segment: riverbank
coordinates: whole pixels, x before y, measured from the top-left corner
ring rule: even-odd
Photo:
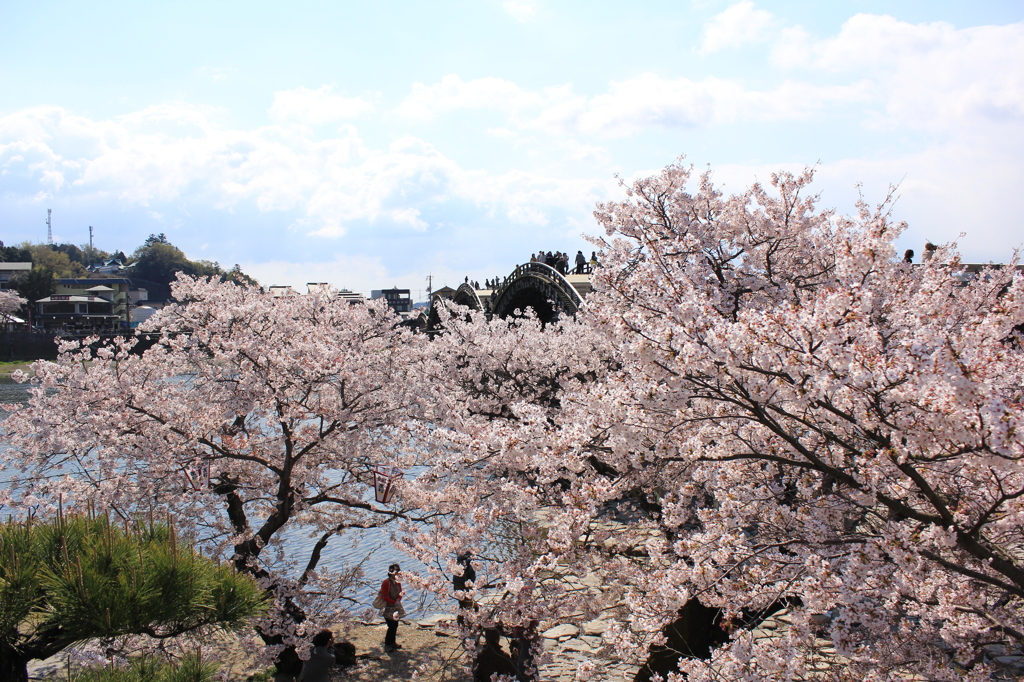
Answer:
[[[415,679],[437,682],[471,682],[472,654],[456,628],[453,615],[443,614],[416,621],[402,621],[396,638],[402,649],[389,653],[384,651],[383,643],[386,627],[382,621],[355,622],[346,628],[335,628],[336,640],[351,642],[355,647],[357,665],[332,670],[331,682],[394,682]],[[576,682],[579,664],[588,658],[598,663],[591,682],[630,682],[636,674],[637,667],[611,657],[600,638],[610,621],[599,619],[579,626],[568,624],[554,625],[542,631],[542,641],[546,653],[540,668],[541,680],[548,682]],[[221,632],[209,638],[202,652],[204,657],[217,661],[228,682],[270,682],[268,671],[255,667],[251,657],[233,636]],[[44,661],[36,661],[29,665],[30,679],[57,682],[67,679],[66,656],[58,656]],[[511,642],[503,637],[501,646],[508,653]],[[273,682],[292,682],[288,676],[278,676]]]
[[[30,368],[33,361],[14,361],[12,362],[0,362],[0,379],[10,379],[11,374],[16,371],[19,370],[26,372],[30,372]]]

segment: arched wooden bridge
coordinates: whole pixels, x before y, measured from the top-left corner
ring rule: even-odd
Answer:
[[[532,262],[519,265],[495,289],[476,289],[467,283],[461,284],[456,291],[437,292],[432,296],[429,329],[437,326],[437,314],[433,310],[445,300],[482,312],[490,319],[494,317],[505,318],[532,309],[542,321],[547,322],[558,319],[561,315],[574,315],[581,307],[584,297],[591,292],[590,274],[575,274],[563,275],[546,264]]]

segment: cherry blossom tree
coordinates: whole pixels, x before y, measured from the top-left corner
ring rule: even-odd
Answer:
[[[849,218],[818,210],[808,189],[813,173],[774,175],[772,185],[725,198],[705,173],[691,193],[691,169],[676,164],[627,188],[627,200],[599,205],[595,215],[608,234],[581,321],[542,330],[537,322],[449,321],[433,373],[452,401],[435,438],[445,438],[449,485],[425,477],[407,491],[451,514],[414,542],[426,558],[432,545],[445,570],[456,571],[451,551],[505,552],[504,563],[488,565],[496,591],[485,616],[518,625],[526,618],[583,619],[603,609],[625,609],[606,638],[620,654],[649,657],[638,678],[686,673],[688,679],[887,679],[913,673],[931,679],[986,679],[1024,644],[1024,498],[1021,337],[1013,330],[1024,321],[1024,284],[1013,268],[992,268],[967,282],[950,247],[922,266],[902,263],[893,244],[905,227],[889,219],[889,200]],[[788,608],[785,628],[754,632],[767,615]],[[599,577],[598,594],[571,578]],[[715,631],[695,637],[695,622]],[[495,537],[511,527],[513,539]]]
[[[573,539],[546,547],[544,542],[555,541],[554,531],[541,533],[536,526],[537,517],[580,513],[575,508],[562,505],[567,473],[554,437],[555,421],[567,411],[566,396],[605,373],[610,351],[607,339],[571,319],[545,325],[529,311],[519,318],[491,322],[459,305],[439,312],[444,331],[432,341],[430,351],[418,366],[422,389],[431,391],[431,430],[420,438],[419,445],[430,453],[430,469],[403,487],[401,494],[412,505],[438,512],[429,525],[407,526],[406,549],[436,568],[426,580],[442,593],[450,591],[450,575],[460,570],[455,557],[469,550],[486,559],[494,559],[500,574],[491,577],[500,584],[531,585],[519,601],[515,589],[507,595],[500,613],[482,615],[485,622],[501,620],[510,625],[537,615],[572,612],[561,581],[536,579],[545,569],[535,553],[548,550],[549,563],[572,561]]]
[[[138,354],[135,340],[119,339],[96,347],[96,339],[63,343],[57,363],[36,362],[31,401],[0,424],[9,446],[0,453],[8,471],[18,469],[2,502],[15,508],[99,504],[127,516],[146,513],[168,514],[212,555],[230,559],[238,570],[255,577],[274,599],[270,613],[258,623],[263,640],[281,646],[298,643],[306,618],[329,619],[336,611],[347,576],[320,564],[321,553],[331,539],[346,530],[382,526],[406,516],[407,509],[372,502],[372,469],[377,462],[406,467],[412,460],[394,447],[420,409],[421,398],[407,374],[411,359],[425,340],[397,327],[398,318],[383,305],[354,306],[324,293],[276,299],[253,288],[181,276],[174,285],[176,303],[155,316],[142,331],[160,337],[152,347]],[[297,555],[289,543],[305,536],[317,539],[306,555]]]
[[[756,185],[743,195],[723,198],[705,174],[695,195],[687,193],[688,169],[676,166],[632,186],[628,201],[600,206],[596,215],[610,236],[593,308],[594,323],[625,341],[616,348],[630,382],[602,397],[629,410],[625,418],[594,426],[595,445],[627,423],[649,446],[606,457],[616,469],[680,482],[659,489],[656,518],[665,532],[663,569],[637,581],[652,614],[670,611],[694,596],[736,624],[783,599],[794,601],[793,626],[786,637],[757,640],[741,630],[707,664],[691,661],[683,666],[693,679],[750,675],[767,678],[808,675],[820,653],[815,636],[829,640],[854,677],[890,676],[903,671],[950,679],[990,675],[985,653],[1022,646],[1024,558],[1020,553],[1023,485],[1020,438],[1022,353],[1014,328],[1024,320],[1021,280],[1011,268],[988,271],[962,288],[952,249],[922,267],[901,263],[893,243],[906,226],[891,223],[888,202],[849,218],[815,210],[815,197],[804,195],[813,174],[773,176],[773,194]]]
[[[0,319],[6,320],[6,316],[14,313],[20,309],[20,307],[26,303],[26,299],[18,296],[16,292],[9,290],[0,290]]]

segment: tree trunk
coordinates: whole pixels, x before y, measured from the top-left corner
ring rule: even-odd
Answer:
[[[719,628],[721,609],[704,606],[696,598],[692,598],[679,610],[677,619],[665,626],[662,632],[666,638],[666,644],[651,647],[648,659],[634,678],[634,682],[649,682],[653,674],[658,674],[665,679],[669,672],[678,672],[678,661],[682,658],[693,658],[706,659],[710,658],[712,649],[727,640],[728,636]]]
[[[721,626],[721,609],[704,606],[695,598],[691,598],[678,612],[676,620],[666,625],[662,632],[666,638],[666,644],[651,647],[648,658],[635,677],[633,682],[649,682],[655,672],[665,678],[669,672],[678,672],[678,661],[683,658],[710,659],[714,649],[726,643],[731,637]],[[738,629],[754,629],[778,611],[801,604],[800,598],[790,596],[773,602],[766,607],[755,611],[744,609],[741,613],[742,617],[730,625]]]
[[[28,678],[27,663],[31,660],[8,645],[0,645],[0,680],[7,682],[27,682]]]

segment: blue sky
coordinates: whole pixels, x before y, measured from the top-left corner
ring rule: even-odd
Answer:
[[[859,182],[868,201],[880,202],[890,184],[901,184],[894,215],[910,224],[902,244],[919,252],[924,241],[958,241],[967,260],[1006,260],[1024,241],[1018,198],[1024,185],[1024,2],[722,2],[711,0],[636,3],[539,0],[435,0],[431,2],[18,2],[0,0],[0,240],[45,242],[45,209],[53,208],[54,239],[82,244],[93,224],[99,248],[133,250],[149,233],[163,232],[191,257],[241,265],[266,285],[325,281],[359,291],[396,285],[422,292],[431,273],[436,286],[506,274],[537,249],[590,250],[580,235],[598,232],[591,215],[595,202],[617,197],[616,174],[626,179],[655,172],[681,154],[698,167],[710,164],[727,191],[738,191],[778,170],[817,164],[822,205],[852,213]]]

